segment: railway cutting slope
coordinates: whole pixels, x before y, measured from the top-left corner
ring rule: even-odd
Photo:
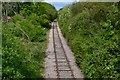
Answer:
[[[58,79],[63,78],[84,78],[84,74],[83,76],[82,72],[77,66],[75,62],[75,60],[73,54],[71,50],[68,46],[63,36],[62,35],[62,34],[58,25],[57,21],[53,21],[55,22],[52,22],[52,28],[50,29],[49,38],[48,48],[46,52],[45,65],[45,78],[60,78]]]

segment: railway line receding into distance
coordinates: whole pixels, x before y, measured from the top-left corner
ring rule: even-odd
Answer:
[[[69,78],[74,80],[80,78],[84,78],[84,74],[83,76],[82,72],[77,66],[75,62],[75,60],[73,54],[71,50],[68,46],[60,30],[57,20],[54,20],[54,22],[52,22],[52,26],[49,34],[49,39],[48,48],[46,52],[45,65],[45,76],[46,80],[48,78],[56,78],[60,79],[65,78]]]

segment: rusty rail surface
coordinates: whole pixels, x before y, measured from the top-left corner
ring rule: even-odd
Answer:
[[[61,40],[59,32],[57,28],[58,26],[57,27],[57,23],[58,22],[54,21],[52,26],[53,30],[53,44],[54,48],[55,60],[56,66],[57,78],[61,79],[60,78],[60,74],[58,62],[56,51],[55,40],[55,31],[54,31],[56,28],[57,35],[61,45],[60,45],[63,51],[64,57],[65,55],[65,59],[66,61],[68,66],[71,73],[71,77],[74,78],[74,80],[75,80],[75,78],[73,71],[71,68],[71,66],[69,62],[69,60],[66,54],[66,52],[63,46],[63,44]]]
[[[59,70],[58,66],[58,62],[56,52],[55,42],[54,33],[54,28],[55,30],[54,23],[52,27],[53,29],[53,44],[55,57],[56,68],[57,70],[56,69],[57,73],[57,78],[60,78]]]

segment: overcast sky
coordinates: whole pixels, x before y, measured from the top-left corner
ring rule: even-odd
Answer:
[[[54,6],[55,6],[55,7],[58,11],[59,9],[64,7],[65,6],[69,4],[73,4],[71,3],[76,1],[78,0],[45,0],[43,1],[51,4]]]
[[[120,0],[44,0],[42,1],[49,2],[80,2],[78,1],[83,2],[119,2]],[[0,1],[5,2],[23,2],[21,1],[27,2],[25,1],[29,2],[33,2],[32,1],[38,2],[42,0],[0,0]]]
[[[46,2],[72,2],[77,1],[79,0],[43,0]]]
[[[61,7],[62,8],[67,5],[72,4],[72,2],[46,2],[52,4],[58,11]]]

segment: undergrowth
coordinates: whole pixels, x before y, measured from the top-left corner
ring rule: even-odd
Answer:
[[[76,62],[81,69],[82,69],[85,76],[87,78],[95,79],[96,78],[113,78],[117,79],[120,78],[120,63],[119,65],[120,59],[120,35],[119,37],[120,31],[120,18],[119,13],[120,15],[119,6],[120,6],[119,3],[114,3],[110,2],[106,3],[83,3],[77,2],[79,3],[74,3],[63,8],[59,11],[58,19],[61,30],[69,45],[74,53],[76,60]]]
[[[47,41],[46,35],[50,27],[50,22],[54,19],[56,15],[56,11],[54,7],[51,5],[47,3],[41,2],[35,4],[31,2],[25,2],[20,4],[20,13],[18,14],[14,14],[8,13],[9,16],[12,16],[12,18],[9,22],[5,23],[3,23],[2,28],[2,76],[3,80],[16,79],[29,79],[31,78],[33,80],[39,78],[43,78],[44,65],[43,65],[45,54],[46,45]],[[50,10],[50,9],[53,10],[53,13],[47,13],[45,12]],[[17,10],[19,8],[16,8],[16,12]],[[9,12],[11,11],[10,9]],[[3,8],[4,10],[4,7]]]

